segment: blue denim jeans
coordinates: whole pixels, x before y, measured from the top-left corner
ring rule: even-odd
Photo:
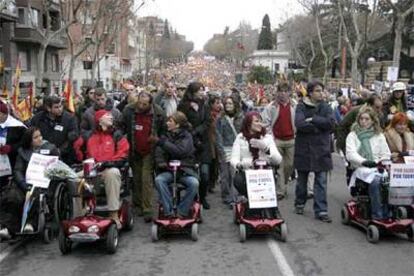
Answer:
[[[319,172],[315,172],[314,185],[314,203],[313,207],[315,216],[326,215],[328,206],[327,203],[327,171],[321,171]],[[308,179],[309,171],[298,171],[298,177],[296,187],[296,191],[295,206],[298,207],[304,208],[307,200],[307,191]]]
[[[376,176],[373,181],[369,184],[368,192],[369,192],[371,208],[371,215],[372,219],[383,219],[388,218],[388,204],[384,203],[385,204],[382,203],[381,188],[382,183],[381,182],[381,178],[380,176]]]
[[[164,216],[173,215],[173,204],[170,186],[174,181],[172,172],[164,172],[156,176],[155,181],[155,185],[158,192],[161,203],[164,209]],[[177,182],[185,186],[186,188],[185,196],[181,198],[180,202],[178,203],[177,210],[178,214],[184,216],[188,216],[191,207],[194,199],[197,194],[199,185],[198,179],[192,176],[185,175],[187,176],[178,176]]]

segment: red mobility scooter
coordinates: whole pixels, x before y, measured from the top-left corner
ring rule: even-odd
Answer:
[[[105,192],[99,194],[99,191],[104,191],[103,185],[96,170],[99,165],[92,164],[84,161],[83,169],[84,175],[79,184],[78,189],[78,195],[82,198],[83,204],[86,210],[86,214],[69,220],[62,220],[59,235],[59,247],[62,254],[67,254],[71,252],[73,243],[85,243],[99,241],[105,241],[107,252],[111,254],[115,253],[118,246],[119,232],[117,228],[116,223],[112,218],[107,217],[108,211],[106,205],[106,199]],[[132,207],[130,203],[126,198],[129,194],[128,179],[128,164],[127,163],[120,169],[122,177],[121,196],[121,206],[118,212],[118,215],[122,226],[121,230],[132,230],[134,221],[132,213]]]
[[[169,161],[169,166],[173,174],[172,192],[173,200],[173,205],[174,217],[165,217],[162,204],[159,204],[158,218],[154,220],[152,225],[151,232],[151,238],[153,242],[158,241],[163,234],[170,233],[190,233],[192,241],[198,241],[198,226],[202,221],[202,206],[198,198],[194,200],[193,204],[191,208],[191,214],[189,218],[179,218],[177,215],[177,206],[180,200],[180,193],[186,188],[178,183],[177,182],[177,172],[180,166],[181,166],[181,162],[177,160]]]
[[[249,234],[274,234],[281,241],[286,242],[288,233],[286,221],[280,215],[277,207],[271,208],[251,209],[246,198],[242,197],[233,207],[233,221],[235,224],[239,224],[239,228],[240,242],[244,242]],[[262,160],[256,160],[254,165],[255,169],[263,170],[269,167],[266,161]]]
[[[381,235],[385,233],[406,234],[410,241],[414,241],[414,219],[401,218],[398,213],[400,208],[396,207],[390,206],[391,217],[386,219],[380,220],[372,219],[371,214],[370,199],[368,189],[369,184],[357,178],[354,185],[350,190],[351,194],[354,198],[348,201],[341,210],[342,223],[346,225],[354,224],[361,227],[366,230],[366,236],[368,241],[372,243],[377,243],[379,240]],[[388,172],[391,161],[381,161],[377,167],[377,173],[381,175],[381,190],[382,200],[383,204],[388,204],[389,183],[390,185]]]

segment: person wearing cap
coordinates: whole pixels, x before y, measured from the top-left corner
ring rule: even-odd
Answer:
[[[394,115],[398,112],[406,112],[407,110],[407,106],[405,94],[406,92],[406,85],[402,82],[397,82],[392,85],[391,90],[392,93],[388,101],[388,104],[386,109],[386,113],[388,120],[391,120]]]
[[[335,122],[332,109],[323,99],[322,94],[324,87],[322,83],[314,80],[308,83],[307,88],[307,95],[298,105],[296,109],[295,117],[296,137],[295,141],[294,166],[298,173],[298,177],[296,185],[296,194],[295,203],[296,213],[300,215],[304,215],[304,209],[307,199],[307,191],[308,177],[310,172],[315,172],[314,185],[314,212],[315,218],[324,222],[332,222],[331,218],[328,216],[327,193],[327,173],[333,168],[331,152],[331,134],[334,130]]]
[[[414,134],[410,131],[409,126],[409,121],[408,116],[404,113],[398,111],[393,117],[389,125],[386,129],[384,133],[391,153],[391,158],[393,162],[400,163],[404,163],[404,158],[402,157],[409,155],[409,151],[414,150]]]
[[[132,198],[137,214],[144,217],[144,222],[151,222],[153,209],[153,182],[154,158],[155,140],[165,132],[165,112],[157,105],[153,101],[152,95],[146,92],[141,92],[138,96],[137,102],[129,105],[124,109],[123,116],[126,134],[130,145],[129,160],[133,175]]]
[[[129,146],[128,140],[122,135],[117,135],[113,127],[113,118],[111,112],[103,109],[102,109],[95,112],[95,121],[96,127],[92,135],[87,139],[81,137],[74,143],[74,147],[78,161],[82,161],[86,159],[93,158],[96,162],[100,164],[98,170],[100,170],[103,181],[105,185],[105,190],[109,215],[116,222],[118,229],[121,228],[118,212],[120,205],[121,174],[119,168],[122,168],[127,160],[128,156]],[[85,144],[86,146],[86,152],[81,151]]]
[[[44,139],[55,145],[60,150],[62,161],[68,164],[72,164],[76,162],[72,145],[75,140],[79,137],[79,131],[76,117],[63,109],[62,100],[60,97],[54,95],[45,97],[44,104],[45,110],[41,111],[32,118],[29,124],[30,126],[34,126],[39,128]]]

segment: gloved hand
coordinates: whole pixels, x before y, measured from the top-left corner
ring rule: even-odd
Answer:
[[[267,145],[265,141],[260,139],[254,139],[254,138],[250,140],[250,143],[251,147],[256,148],[263,151],[267,151]]]
[[[362,166],[370,168],[374,168],[377,167],[377,163],[375,161],[371,161],[367,160],[362,162]]]
[[[0,154],[5,155],[3,154],[7,154],[11,152],[11,146],[9,145],[2,145],[4,146],[0,146]]]

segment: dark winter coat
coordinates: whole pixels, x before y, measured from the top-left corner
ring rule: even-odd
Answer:
[[[224,155],[224,147],[232,147],[238,133],[240,133],[244,116],[242,112],[240,112],[234,116],[233,121],[234,131],[228,119],[226,119],[226,115],[224,114],[217,120],[216,127],[217,147],[220,154]]]
[[[155,150],[155,160],[157,171],[161,172],[165,171],[169,161],[174,160],[180,160],[181,162],[180,171],[188,175],[198,178],[198,175],[195,168],[195,150],[192,136],[190,132],[185,129],[180,129],[175,132],[168,132],[165,138],[160,140]]]
[[[79,136],[79,131],[76,117],[68,112],[64,110],[61,116],[53,120],[49,115],[47,111],[41,111],[33,117],[30,123],[31,126],[35,126],[39,128],[44,139],[55,145],[60,151],[61,156],[62,160],[66,163],[71,164],[75,162],[75,158],[73,148],[73,143]]]
[[[297,131],[295,143],[294,166],[299,171],[314,171],[312,172],[328,171],[332,169],[331,144],[331,134],[334,130],[335,122],[332,109],[330,107],[327,103],[323,102],[315,106],[307,97],[303,101],[298,104],[295,115],[295,124]],[[304,121],[308,118],[313,118],[310,122]]]
[[[210,142],[209,137],[209,131],[212,120],[211,115],[210,117],[209,109],[206,104],[200,103],[198,111],[194,110],[191,106],[191,102],[182,100],[176,110],[183,112],[186,116],[192,127],[192,131],[191,133],[193,137],[194,145],[196,149],[196,159],[202,163],[212,163],[212,155]]]
[[[25,149],[21,147],[18,150],[18,154],[14,168],[13,175],[14,173],[14,180],[18,187],[25,191],[27,185],[25,181],[26,177],[25,178],[27,168],[33,153],[39,153],[45,155],[59,156],[59,151],[55,145],[47,141],[43,141],[42,145],[39,149],[35,150],[31,149]]]
[[[130,145],[130,153],[129,157],[132,159],[138,157],[136,152],[135,135],[136,116],[138,112],[135,102],[126,106],[123,113],[123,123],[125,128],[125,132]],[[166,123],[165,112],[157,104],[153,104],[150,112],[153,116],[152,124],[151,135],[155,136],[160,137],[166,132]]]
[[[86,140],[92,135],[96,128],[95,117],[95,113],[96,111],[101,109],[95,103],[94,105],[88,108],[82,116],[82,119],[80,125],[81,132],[81,136]],[[110,99],[108,97],[106,105],[104,109],[108,111],[111,111],[113,118],[114,126],[115,130],[121,131],[122,129],[122,115],[120,111],[115,107],[114,106],[114,102]]]

